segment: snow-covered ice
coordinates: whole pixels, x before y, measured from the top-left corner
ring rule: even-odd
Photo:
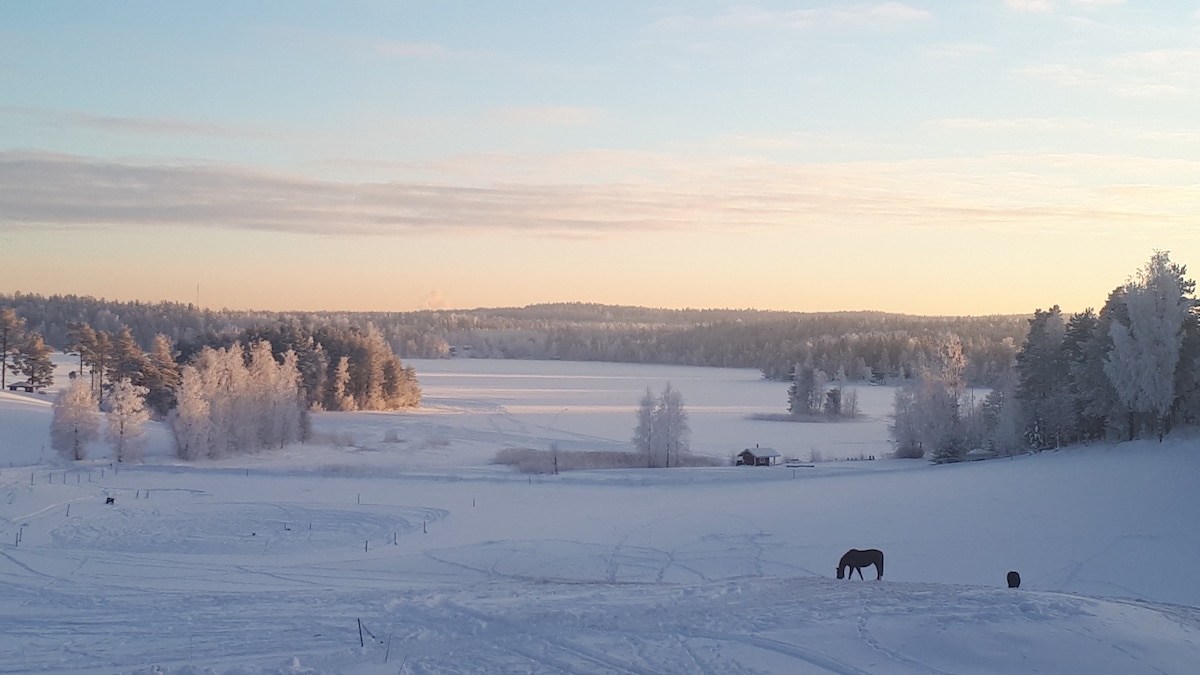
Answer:
[[[895,460],[821,462],[809,467],[589,471],[529,476],[489,463],[500,448],[618,449],[628,446],[639,398],[669,382],[685,396],[696,452],[723,457],[756,443],[802,458],[815,449],[826,458],[884,456],[891,388],[858,387],[864,420],[836,425],[749,421],[748,414],[782,412],[787,386],[762,380],[755,371],[594,363],[452,360],[414,361],[426,395],[423,409],[402,413],[327,413],[314,417],[315,442],[259,455],[190,465],[172,459],[166,430],[153,427],[145,463],[115,466],[100,443],[88,461],[67,465],[48,451],[49,397],[0,392],[0,673],[1020,673],[1188,673],[1200,662],[1200,535],[1193,501],[1200,468],[1200,437],[1186,429],[1166,440],[1080,447],[1030,456],[950,466]],[[836,560],[850,547],[879,547],[887,553],[884,581],[835,580]],[[1020,590],[1004,587],[1010,568],[1023,576]]]

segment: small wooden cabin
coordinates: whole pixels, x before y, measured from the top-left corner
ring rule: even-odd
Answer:
[[[781,456],[777,451],[769,448],[761,448],[757,446],[753,448],[747,448],[737,455],[737,465],[756,466],[774,466],[779,464]]]

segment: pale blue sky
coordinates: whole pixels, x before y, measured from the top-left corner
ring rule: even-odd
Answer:
[[[940,315],[1027,312],[1057,303],[1072,311],[1096,304],[1160,248],[1178,262],[1200,267],[1200,13],[1194,3],[1103,0],[998,0],[983,2],[472,2],[46,2],[0,2],[0,291],[84,294],[122,299],[194,301],[233,308],[397,310],[580,301],[676,307],[751,307],[799,310],[875,309]]]

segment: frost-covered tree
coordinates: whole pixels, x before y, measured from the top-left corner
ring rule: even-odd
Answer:
[[[634,429],[633,443],[639,453],[645,453],[647,467],[663,467],[678,466],[690,450],[690,428],[682,394],[668,383],[660,396],[655,397],[649,387],[640,403],[637,413],[637,422]]]
[[[793,369],[792,383],[788,391],[788,411],[795,416],[813,415],[821,412],[826,402],[826,374],[809,363],[795,365]]]
[[[656,405],[656,397],[648,386],[645,393],[639,404],[636,414],[636,423],[634,428],[633,443],[637,452],[645,455],[649,468],[654,466],[654,456],[652,452],[653,424]]]
[[[1194,284],[1183,278],[1184,269],[1171,263],[1167,252],[1158,251],[1125,287],[1125,302],[1127,321],[1113,321],[1109,329],[1112,348],[1104,364],[1104,370],[1130,417],[1130,436],[1136,435],[1138,428],[1147,428],[1160,434],[1169,428],[1169,414],[1175,399],[1176,368],[1179,364],[1186,324],[1191,316],[1192,301],[1184,295],[1194,289]]]
[[[859,414],[857,391],[848,385],[848,378],[844,369],[839,368],[831,386],[825,393],[824,412],[831,417],[855,418]]]
[[[965,360],[962,355],[961,341],[954,335],[946,335],[938,350],[936,369],[927,369],[904,385],[896,395],[892,434],[897,443],[897,456],[919,457],[928,454],[936,461],[958,461],[980,437],[972,400],[964,396],[965,386],[963,379]]]
[[[665,461],[665,467],[671,467],[673,460],[677,466],[683,455],[689,452],[690,428],[682,394],[668,383],[664,388],[655,411],[655,421],[654,428],[658,431],[655,435],[659,446],[656,450],[660,450]]]
[[[52,448],[60,454],[63,458],[74,461],[86,459],[87,444],[95,440],[99,434],[98,405],[90,386],[81,379],[75,379],[59,393],[54,401],[50,434]]]
[[[355,401],[349,390],[350,380],[350,359],[346,356],[341,356],[338,361],[331,379],[330,400],[326,407],[330,410],[341,411],[350,411],[356,409]]]
[[[195,367],[188,365],[181,369],[180,385],[177,394],[177,404],[170,418],[176,446],[176,455],[181,459],[192,461],[208,456],[213,446],[210,439],[211,431],[211,411],[205,390],[204,375]]]
[[[238,343],[227,349],[204,348],[183,371],[178,392],[178,405],[171,419],[178,457],[185,459],[216,458],[284,445],[304,439],[307,427],[307,404],[301,391],[296,354],[290,351],[283,353],[282,362],[276,360],[268,343],[261,341],[250,346],[249,355]]]
[[[1025,435],[1020,401],[1016,396],[1016,374],[1011,373],[1002,375],[992,390],[988,393],[980,407],[980,415],[983,428],[984,446],[999,455],[1007,456],[1020,453],[1028,447]]]
[[[301,440],[302,418],[305,414],[305,404],[300,393],[300,377],[295,353],[290,351],[284,354],[282,364],[275,360],[269,343],[262,341],[251,346],[249,369],[249,393],[257,420],[258,446],[263,448],[275,446],[282,448],[287,444]]]
[[[896,389],[893,398],[893,423],[890,428],[891,435],[896,444],[895,456],[899,458],[910,459],[920,459],[926,454],[920,428],[921,423],[920,411],[917,407],[917,392],[916,381],[909,380]]]
[[[144,387],[133,384],[129,378],[123,378],[114,383],[107,399],[108,412],[106,414],[106,437],[113,445],[117,462],[135,461],[140,459],[143,447],[144,424],[149,418],[149,414],[145,407],[145,396],[148,390]]]

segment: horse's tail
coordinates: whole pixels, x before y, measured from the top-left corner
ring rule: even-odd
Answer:
[[[878,578],[882,579],[884,571],[884,555],[882,551],[879,552],[878,567]]]

